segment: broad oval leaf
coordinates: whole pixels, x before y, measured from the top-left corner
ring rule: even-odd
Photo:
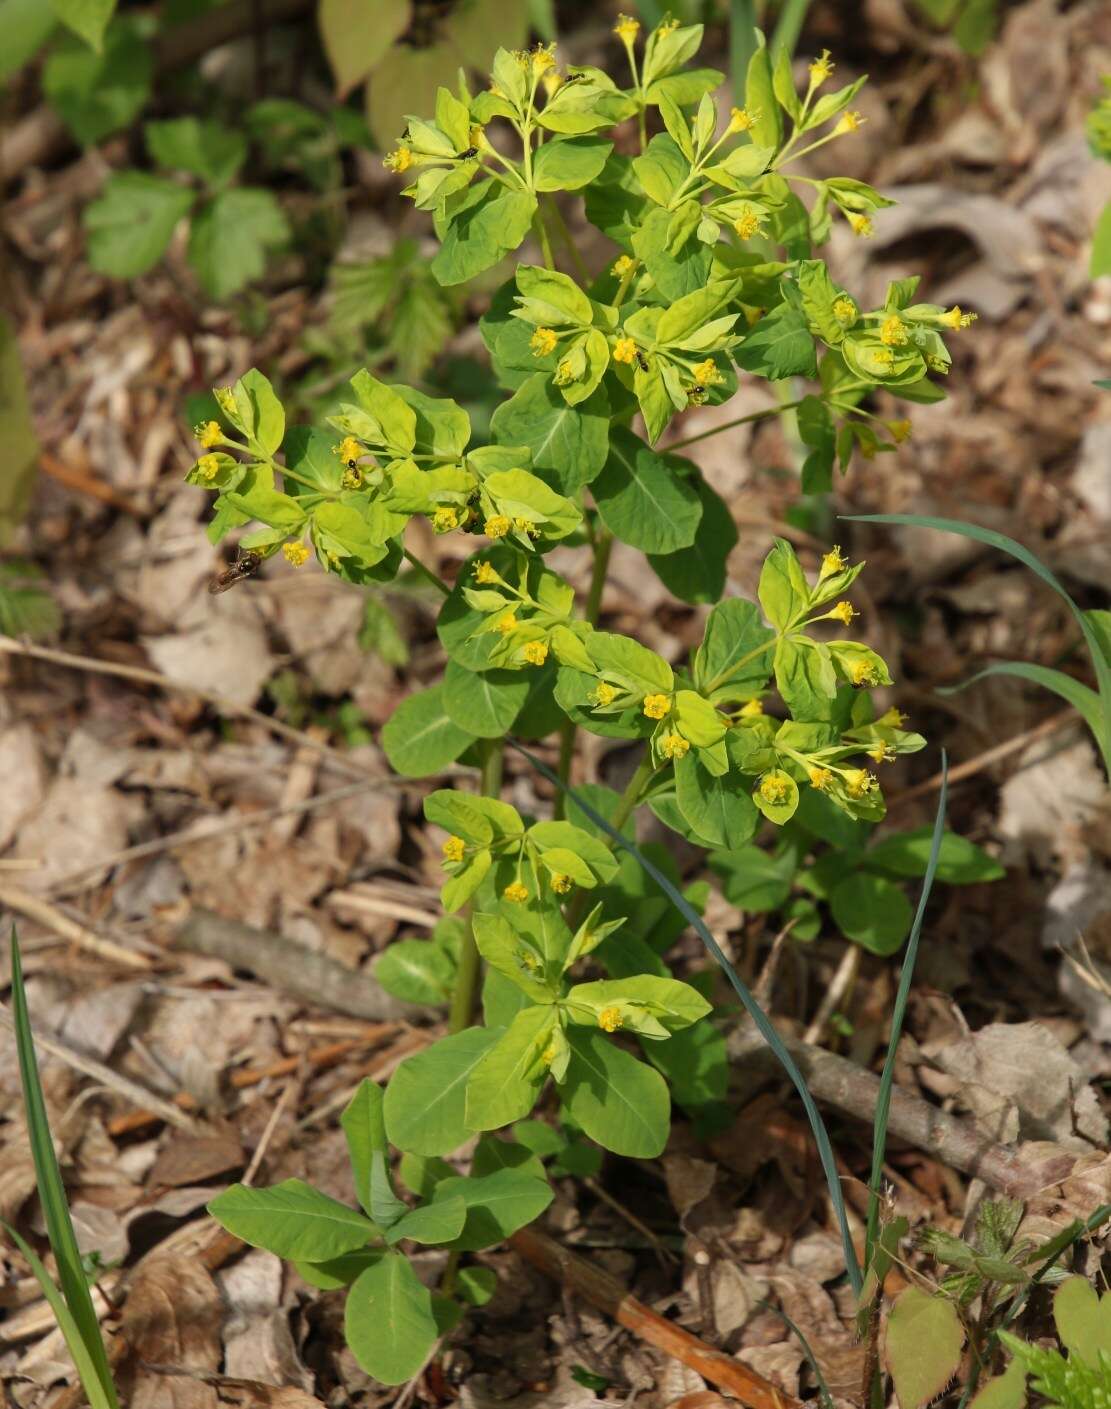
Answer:
[[[901,1409],[920,1409],[939,1395],[958,1370],[965,1337],[957,1312],[950,1301],[915,1287],[909,1287],[896,1298],[888,1320],[885,1350],[887,1367],[893,1378]]]
[[[404,1151],[426,1155],[444,1155],[456,1149],[473,1133],[466,1123],[465,1114],[466,1087],[472,1071],[502,1034],[498,1029],[471,1028],[444,1038],[429,1048],[405,1060],[394,1073],[385,1092],[384,1113],[387,1133],[391,1144]]]
[[[444,687],[440,685],[409,696],[400,704],[382,730],[381,741],[390,763],[397,773],[413,777],[422,777],[439,771],[458,758],[473,741],[473,736],[459,727],[448,714],[444,704]]]
[[[666,1083],[658,1072],[619,1047],[600,1032],[572,1026],[567,1034],[572,1053],[561,1095],[568,1112],[592,1140],[615,1153],[637,1158],[654,1158],[664,1151],[670,1127],[670,1100]]]
[[[704,508],[697,492],[681,475],[686,463],[677,457],[657,453],[625,427],[615,427],[610,434],[610,452],[605,466],[590,488],[606,527],[622,542],[651,554],[672,554],[693,544]]]
[[[291,1179],[262,1190],[236,1183],[208,1203],[208,1212],[226,1229],[249,1244],[292,1260],[315,1262],[324,1262],[363,1247],[378,1231],[370,1219],[298,1179]]]
[[[358,1363],[367,1373],[385,1384],[401,1384],[419,1372],[440,1333],[432,1292],[420,1282],[406,1257],[390,1251],[361,1273],[348,1292],[345,1310],[345,1338]]]

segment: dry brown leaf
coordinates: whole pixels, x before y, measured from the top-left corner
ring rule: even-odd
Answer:
[[[197,1136],[175,1131],[162,1149],[150,1172],[149,1181],[154,1186],[177,1187],[205,1182],[245,1164],[245,1156],[240,1138],[234,1127],[222,1121],[212,1124]]]
[[[134,1386],[130,1402],[131,1409],[216,1409],[220,1401],[214,1386],[179,1374],[168,1376],[143,1368],[144,1364],[173,1367],[184,1372],[217,1372],[221,1358],[220,1334],[222,1311],[218,1290],[209,1273],[199,1261],[180,1258],[157,1257],[143,1264],[137,1271],[122,1313],[122,1332],[131,1351],[134,1368]]]

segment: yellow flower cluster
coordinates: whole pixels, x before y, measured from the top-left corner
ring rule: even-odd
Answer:
[[[747,211],[734,222],[734,228],[739,237],[743,240],[752,239],[760,230],[761,218],[756,212]]]
[[[413,163],[413,158],[411,150],[403,145],[400,145],[383,159],[383,165],[398,174],[405,173]]]
[[[464,859],[465,847],[464,839],[456,835],[451,835],[443,844],[442,853],[445,862],[454,864],[460,862]]]
[[[517,628],[518,624],[517,619],[514,613],[510,612],[499,620],[496,625],[496,630],[502,635],[508,635]]]
[[[853,232],[858,238],[871,238],[874,234],[874,228],[872,220],[865,214],[849,212],[846,217]]]
[[[832,781],[833,775],[831,770],[825,767],[813,767],[808,770],[808,775],[811,787],[821,791],[826,790]]]
[[[500,581],[499,574],[489,562],[480,562],[475,566],[474,573],[476,581],[482,585],[495,584]]]
[[[617,695],[617,689],[606,681],[599,681],[593,692],[593,702],[598,705],[607,706],[613,702]]]
[[[456,509],[449,507],[443,507],[436,510],[432,518],[432,523],[435,533],[440,534],[449,532],[458,527],[459,517]]]
[[[878,789],[878,782],[874,775],[863,769],[852,769],[845,772],[846,790],[850,797],[857,799],[862,799]]]
[[[553,873],[551,880],[552,890],[558,894],[566,894],[570,892],[573,886],[573,882],[570,876],[565,873]]]
[[[809,65],[810,83],[816,88],[827,81],[834,71],[836,65],[831,61],[829,49],[823,49],[820,57]]]
[[[674,760],[684,757],[688,753],[690,746],[689,741],[677,733],[672,732],[664,736],[660,742],[660,752],[666,758]]]
[[[633,271],[636,267],[637,261],[628,255],[622,255],[615,262],[612,267],[611,272],[616,278],[623,279]]]
[[[614,343],[613,352],[614,361],[629,364],[633,363],[636,359],[637,345],[631,337],[619,337]]]
[[[334,453],[338,455],[343,463],[349,465],[357,461],[364,452],[361,443],[352,436],[346,436],[334,449]]]
[[[848,561],[845,557],[840,546],[836,546],[823,556],[819,581],[844,570],[848,565]]]
[[[501,538],[508,534],[512,526],[510,519],[506,515],[496,514],[486,519],[484,526],[484,531],[487,536],[493,539]]]
[[[623,43],[631,45],[636,38],[641,28],[639,20],[624,14],[619,14],[617,22],[612,31]]]
[[[732,107],[731,111],[730,120],[727,131],[731,134],[744,132],[752,129],[761,114],[756,110],[751,113],[744,107]]]
[[[542,641],[530,641],[525,644],[522,651],[523,658],[529,665],[542,666],[546,661],[549,651],[548,643]]]
[[[941,324],[955,330],[959,330],[967,327],[977,320],[978,315],[971,312],[963,312],[958,305],[940,316],[939,320]]]
[[[887,422],[886,425],[896,444],[901,444],[911,437],[913,428],[910,420],[903,419]]]
[[[646,695],[643,704],[643,714],[652,720],[660,720],[664,718],[670,713],[671,703],[668,695],[659,693]]]
[[[852,684],[857,687],[874,686],[879,683],[879,677],[876,667],[870,660],[864,658],[854,661],[849,671]]]
[[[834,301],[833,312],[838,321],[844,323],[850,323],[856,320],[857,314],[856,305],[847,297],[843,296]]]
[[[196,466],[198,474],[205,480],[211,482],[219,471],[220,466],[217,456],[213,454],[205,454],[198,459]]]
[[[288,542],[283,545],[283,554],[287,561],[294,567],[300,567],[307,561],[310,555],[308,548],[302,542]]]
[[[842,135],[857,131],[866,120],[858,111],[845,111],[834,128],[834,135]]]
[[[503,891],[503,895],[505,899],[513,903],[522,903],[528,899],[528,889],[519,881],[514,881],[505,887]]]
[[[773,806],[785,802],[791,794],[790,781],[786,775],[772,773],[762,777],[759,784],[759,792],[764,801]]]
[[[612,1006],[602,1010],[598,1018],[599,1027],[607,1033],[611,1033],[619,1029],[622,1025],[622,1018],[619,1008]]]
[[[203,448],[211,449],[223,442],[223,434],[219,423],[212,420],[194,426],[193,433]]]
[[[901,346],[906,344],[908,339],[905,325],[897,314],[891,314],[882,323],[880,331],[880,337],[885,346]]]
[[[555,349],[558,339],[553,329],[546,327],[538,327],[531,336],[529,344],[533,357],[541,357],[549,354]]]
[[[858,614],[848,600],[841,600],[831,610],[828,615],[848,626]]]
[[[715,385],[723,381],[724,379],[713,359],[707,359],[694,367],[693,374],[696,382],[709,386]]]

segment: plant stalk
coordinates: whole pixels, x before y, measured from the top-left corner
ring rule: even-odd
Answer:
[[[613,545],[613,535],[603,527],[592,539],[593,563],[592,575],[585,612],[585,620],[593,627],[597,625],[608,567]],[[560,750],[556,774],[564,784],[569,782],[577,728],[572,720],[566,719],[560,727]],[[558,789],[553,805],[553,819],[562,820],[565,815],[565,793]]]
[[[472,1025],[477,1004],[481,962],[472,931],[469,925],[463,937],[458,958],[458,965],[448,1018],[449,1032],[453,1034],[462,1031]],[[484,797],[497,798],[501,790],[504,759],[504,744],[501,739],[488,740],[484,750],[481,778],[481,792]]]

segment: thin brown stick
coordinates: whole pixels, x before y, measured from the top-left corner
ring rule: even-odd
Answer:
[[[100,937],[68,917],[50,903],[11,884],[0,884],[0,904],[47,928],[76,947],[117,965],[132,969],[149,970],[152,966],[151,959]]]
[[[534,1227],[526,1227],[513,1234],[509,1242],[526,1260],[651,1345],[688,1366],[705,1379],[733,1395],[751,1409],[801,1409],[800,1401],[785,1393],[737,1359],[714,1348],[682,1328],[660,1316],[630,1294],[621,1282],[592,1262],[568,1250]]]
[[[40,467],[47,476],[68,488],[124,513],[141,520],[149,516],[140,506],[109,484],[77,466],[68,464],[44,450],[40,455]]]

